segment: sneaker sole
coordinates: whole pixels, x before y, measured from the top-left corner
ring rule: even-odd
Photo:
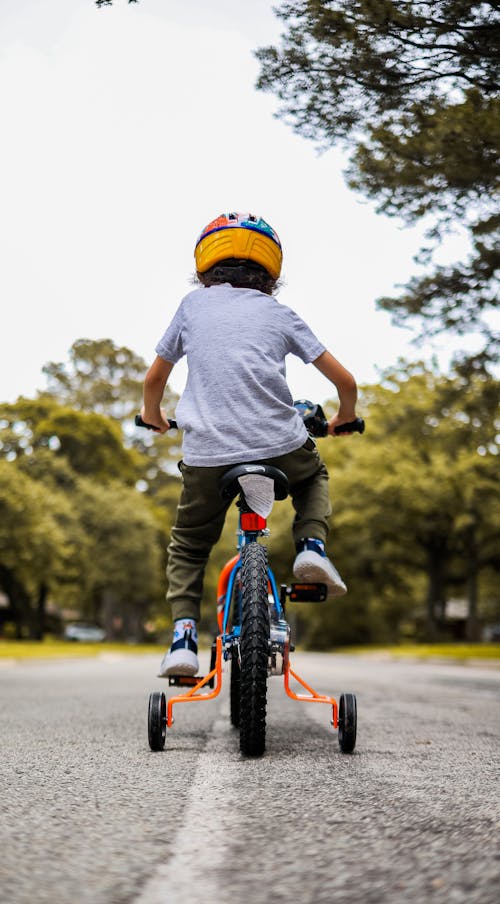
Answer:
[[[347,594],[347,588],[339,576],[340,583],[336,582],[333,576],[319,565],[313,563],[304,558],[304,560],[300,561],[294,566],[293,571],[294,576],[300,581],[305,582],[311,582],[326,583],[328,590],[328,595],[333,597]]]
[[[166,658],[165,667],[160,666],[160,672],[158,677],[167,677],[171,675],[195,676],[199,669],[199,663],[198,658],[192,651],[181,649],[175,651],[171,654],[168,654]]]

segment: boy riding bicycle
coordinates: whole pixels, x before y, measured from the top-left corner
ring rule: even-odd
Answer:
[[[244,462],[266,462],[287,474],[295,513],[293,532],[297,553],[292,572],[300,581],[325,582],[332,597],[346,593],[346,586],[325,552],[330,512],[328,473],[293,403],[285,373],[285,356],[290,353],[315,366],[338,389],[339,411],[328,423],[328,434],[355,419],[357,388],[353,376],[330,354],[298,315],[272,297],[281,271],[282,251],[278,236],[265,221],[250,214],[232,213],[218,217],[203,230],[195,246],[197,276],[202,286],[186,296],[156,348],[157,356],[145,377],[142,419],[163,434],[170,426],[160,401],[174,364],[186,354],[188,366],[187,383],[176,410],[177,424],[184,431],[182,472],[183,488],[168,549],[167,600],[171,604],[174,626],[172,645],[161,661],[160,674],[194,675],[198,672],[197,635],[204,571],[211,549],[220,537],[229,503],[219,495],[219,477],[233,465]]]

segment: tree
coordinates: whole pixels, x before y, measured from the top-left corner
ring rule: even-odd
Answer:
[[[171,521],[172,505],[158,510],[151,500],[132,486],[144,469],[139,452],[124,448],[119,425],[104,416],[70,409],[47,397],[37,400],[20,399],[17,403],[1,406],[0,418],[0,587],[7,595],[18,635],[43,636],[45,624],[45,605],[48,599],[66,608],[72,607],[105,623],[109,635],[139,636],[150,607],[158,603],[162,595],[164,546]]]
[[[150,606],[163,597],[163,562],[162,547],[166,541],[159,519],[146,496],[116,481],[99,486],[87,478],[79,478],[78,483],[80,517],[85,538],[86,559],[88,563],[83,588],[87,606],[93,617],[102,622],[109,636],[140,636]]]
[[[82,538],[78,526],[78,518],[69,498],[53,487],[48,491],[42,482],[30,476],[14,462],[0,461],[0,587],[8,596],[17,636],[22,638],[25,627],[31,637],[42,639],[44,632],[45,606],[49,592],[56,594],[78,576],[75,564]]]
[[[469,609],[467,636],[477,638],[480,624],[487,617],[491,624],[499,619],[500,597],[494,583],[500,569],[498,538],[500,527],[500,508],[496,488],[499,453],[498,434],[498,383],[480,374],[448,377],[425,365],[400,363],[382,376],[379,384],[363,387],[361,406],[367,421],[366,435],[317,441],[319,450],[328,467],[333,511],[328,550],[348,585],[348,595],[325,605],[289,605],[288,613],[294,624],[297,642],[316,649],[371,642],[396,642],[403,638],[450,636],[444,608],[452,596],[467,600]],[[293,510],[289,499],[276,504],[268,521],[271,532],[270,559],[278,584],[290,582],[295,551],[291,533]],[[236,508],[231,506],[220,543],[214,548],[206,571],[203,620],[207,628],[213,625],[218,571],[231,554],[236,526]],[[325,406],[332,414],[337,405],[332,402]]]
[[[443,377],[422,365],[402,366],[384,375],[380,386],[364,388],[369,433],[361,440],[338,449],[330,443],[324,453],[334,479],[335,547],[343,559],[354,567],[354,594],[382,601],[376,614],[393,638],[412,608],[417,612],[425,598],[425,629],[427,637],[435,637],[443,623],[445,604],[451,590],[463,594],[469,601],[468,633],[477,637],[480,575],[487,569],[500,570],[497,542],[500,508],[495,490],[499,448],[497,441],[498,384],[476,374],[472,385],[463,379]],[[335,450],[342,460],[336,461]]]
[[[43,635],[47,599],[104,621],[109,635],[139,636],[150,609],[160,604],[163,585],[164,551],[173,516],[180,483],[173,459],[179,456],[178,437],[155,438],[133,427],[133,416],[140,408],[146,363],[132,351],[107,339],[95,341],[83,339],[73,343],[68,364],[47,364],[48,390],[35,399],[18,399],[15,403],[0,405],[0,463],[8,467],[5,473],[15,485],[20,474],[18,494],[26,491],[27,502],[18,503],[21,513],[30,508],[36,525],[41,525],[40,547],[45,557],[26,552],[19,556],[19,548],[30,550],[30,534],[37,538],[36,527],[21,517],[15,531],[9,530],[16,511],[4,519],[9,528],[0,540],[0,586],[9,598],[19,634],[27,631]],[[170,411],[174,409],[176,395],[166,392],[166,404]],[[72,522],[64,522],[64,512],[72,512]]]
[[[64,457],[77,473],[91,475],[98,483],[118,477],[125,482],[135,483],[140,473],[140,463],[135,452],[124,447],[119,426],[102,415],[74,410],[58,404],[49,397],[36,400],[20,399],[16,403],[2,405],[0,409],[2,445],[0,455],[12,461],[25,455],[32,456],[39,450],[50,450],[55,457]]]
[[[384,298],[378,302],[400,322],[416,317],[425,336],[444,329],[461,333],[475,328],[484,335],[484,350],[475,363],[485,365],[492,360],[498,338],[489,324],[488,313],[498,304],[494,281],[500,258],[495,238],[500,220],[496,198],[500,168],[500,102],[499,98],[500,18],[497,4],[446,0],[401,2],[397,0],[303,0],[283,3],[276,12],[287,28],[280,47],[267,47],[256,51],[262,67],[257,87],[276,93],[282,103],[279,112],[299,133],[327,147],[341,142],[350,150],[349,185],[378,201],[378,209],[412,222],[430,214],[434,223],[431,233],[437,239],[456,220],[469,230],[474,251],[469,260],[411,280],[401,298]]]
[[[142,388],[147,366],[142,357],[126,347],[116,346],[112,339],[93,340],[87,339],[79,339],[74,342],[69,351],[69,361],[63,363],[49,362],[42,368],[48,383],[47,393],[58,401],[79,410],[90,411],[122,421],[131,418],[140,408],[142,397]]]
[[[74,342],[69,352],[69,361],[63,363],[49,362],[43,369],[48,381],[47,392],[42,394],[42,399],[48,396],[54,400],[78,411],[92,412],[112,418],[120,423],[124,444],[143,454],[137,461],[142,463],[141,479],[145,481],[151,493],[157,492],[175,468],[174,460],[178,457],[178,438],[174,433],[160,441],[145,430],[139,430],[134,427],[133,418],[142,405],[143,383],[147,367],[144,359],[126,347],[117,345],[110,339],[95,340],[79,339]],[[167,386],[164,396],[163,404],[167,411],[173,412],[178,396]]]

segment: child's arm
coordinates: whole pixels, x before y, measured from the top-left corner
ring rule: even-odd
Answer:
[[[355,408],[357,399],[357,384],[352,374],[343,367],[329,352],[325,351],[313,362],[314,366],[336,386],[340,403],[338,413],[328,422],[328,434],[335,436],[334,427],[351,422],[356,418]]]
[[[160,407],[167,381],[173,367],[173,363],[165,360],[157,356],[153,363],[147,372],[144,384],[144,403],[141,411],[141,415],[144,421],[156,427],[160,433],[165,433],[169,428],[169,423],[164,410]]]

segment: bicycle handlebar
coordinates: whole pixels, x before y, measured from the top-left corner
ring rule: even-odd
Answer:
[[[294,404],[302,414],[304,423],[309,434],[316,437],[326,437],[328,434],[328,422],[320,405],[313,406],[312,403],[299,402]],[[359,417],[348,423],[337,425],[334,429],[335,434],[339,435],[344,433],[349,434],[356,432],[362,434],[365,429],[365,420]],[[155,432],[159,432],[157,427],[144,421],[139,413],[135,417],[135,425]],[[177,422],[173,419],[168,419],[169,429],[178,429]],[[307,410],[304,409],[307,404]]]
[[[321,438],[328,436],[328,421],[324,418],[320,418],[316,416],[312,416],[304,419],[304,423],[310,435]],[[356,432],[362,434],[365,429],[365,423],[363,418],[355,418],[353,421],[339,425],[334,428],[335,435],[351,434]]]
[[[361,434],[365,431],[365,422],[363,418],[356,417],[353,421],[348,423],[337,425],[334,429],[334,433],[338,435],[344,433],[352,433],[357,432]]]
[[[159,432],[159,429],[155,426],[144,421],[139,413],[135,417],[135,425],[139,427],[145,428],[149,430],[153,430],[155,432]],[[168,419],[169,429],[177,429],[177,422],[172,419]]]
[[[301,416],[308,432],[311,436],[320,437],[326,437],[328,434],[328,421],[325,417],[323,409],[319,404],[315,405],[311,402],[307,400],[299,400],[294,402],[294,405]],[[338,425],[334,429],[335,435],[358,433],[362,434],[365,429],[365,424],[364,419],[357,417],[353,421]]]

